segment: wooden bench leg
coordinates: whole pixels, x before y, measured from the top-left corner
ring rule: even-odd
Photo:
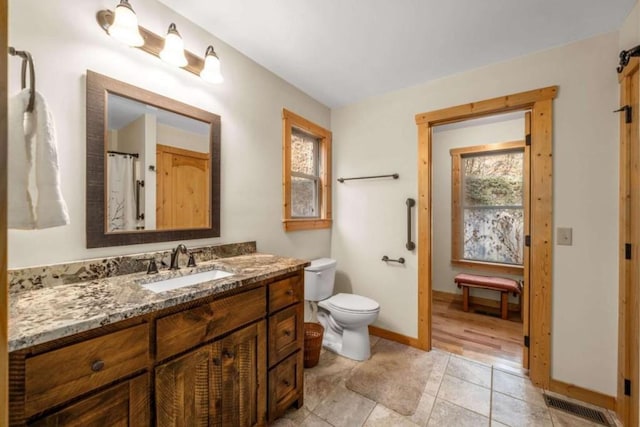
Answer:
[[[469,310],[469,287],[467,286],[463,286],[463,311],[468,312]]]
[[[518,296],[518,307],[520,315],[520,320],[523,321],[524,319],[523,320],[522,302],[522,293],[519,293]]]
[[[508,317],[508,292],[501,292],[501,318],[503,319],[507,319]]]

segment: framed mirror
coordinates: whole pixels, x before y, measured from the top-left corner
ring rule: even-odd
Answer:
[[[88,248],[214,237],[220,237],[220,116],[87,70],[86,118],[87,122],[87,154],[86,235]]]

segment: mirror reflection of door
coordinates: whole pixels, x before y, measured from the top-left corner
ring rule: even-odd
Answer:
[[[157,158],[157,188],[156,225],[157,229],[170,229],[203,228],[209,226],[209,180],[210,172],[209,167],[210,161],[209,154],[158,144],[156,148]]]
[[[125,232],[149,230],[170,230],[206,228],[211,226],[210,198],[211,168],[211,127],[208,123],[121,96],[109,92],[107,118],[108,128],[106,142],[107,159],[105,183],[108,196],[105,223],[107,232]]]

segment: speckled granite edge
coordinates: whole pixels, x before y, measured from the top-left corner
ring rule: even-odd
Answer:
[[[228,258],[220,258],[206,262],[193,269],[184,268],[178,271],[162,271],[156,275],[150,276],[143,272],[93,280],[86,282],[60,285],[28,290],[10,295],[9,314],[9,351],[15,351],[127,319],[217,294],[251,285],[257,282],[300,270],[310,264],[309,261],[266,254],[254,253]],[[218,269],[233,273],[232,276],[155,294],[141,286],[145,283],[212,269]]]
[[[122,256],[99,258],[65,263],[9,270],[8,274],[9,282],[9,292],[14,293],[26,290],[38,289],[65,284],[72,284],[146,271],[147,263],[144,259],[153,256],[158,262],[162,261],[168,264],[170,258],[171,250],[160,251],[134,254]],[[197,262],[206,262],[216,259],[256,253],[256,241],[189,248],[194,253]]]

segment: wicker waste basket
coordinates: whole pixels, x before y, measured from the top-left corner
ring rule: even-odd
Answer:
[[[322,325],[318,323],[308,322],[304,322],[304,368],[311,368],[317,365],[319,360],[322,344],[324,329]]]

